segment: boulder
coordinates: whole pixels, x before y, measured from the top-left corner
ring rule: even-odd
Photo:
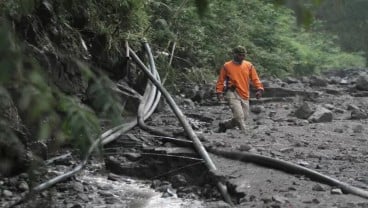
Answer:
[[[308,119],[311,122],[319,123],[322,122],[331,122],[333,118],[333,112],[323,107],[319,106],[316,110]]]
[[[367,91],[368,91],[368,75],[366,74],[362,74],[357,78],[356,83],[356,87],[358,90]]]
[[[302,119],[306,119],[313,114],[313,112],[312,108],[308,103],[304,102],[295,112],[294,115],[298,118]]]

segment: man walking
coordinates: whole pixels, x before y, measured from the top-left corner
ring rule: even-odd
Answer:
[[[220,102],[222,102],[226,99],[232,111],[233,115],[232,119],[225,122],[220,122],[219,127],[219,132],[224,132],[228,129],[233,128],[237,125],[245,134],[246,128],[245,122],[248,117],[249,113],[250,85],[251,82],[256,89],[256,98],[258,99],[261,97],[264,90],[263,86],[259,78],[255,68],[251,62],[244,60],[246,54],[246,50],[243,46],[238,46],[233,49],[233,60],[226,62],[221,69],[217,82],[216,86],[216,90],[217,96]]]

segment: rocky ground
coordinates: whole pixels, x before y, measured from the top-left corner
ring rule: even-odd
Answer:
[[[244,135],[237,128],[218,133],[218,122],[231,117],[230,109],[225,105],[218,104],[213,96],[207,96],[199,89],[197,94],[185,92],[175,97],[176,102],[186,116],[195,132],[206,147],[235,152],[248,152],[280,159],[303,166],[367,191],[368,187],[368,151],[366,147],[368,138],[368,86],[367,69],[360,70],[345,70],[332,72],[319,77],[289,78],[283,80],[275,79],[263,80],[267,90],[261,100],[251,100],[251,113],[248,122],[248,133]],[[193,150],[182,132],[180,124],[167,104],[163,103],[157,111],[145,122],[149,125],[175,133],[172,138],[155,136],[143,131],[137,127],[117,140],[105,146],[103,154],[96,154],[85,169],[70,179],[51,188],[18,207],[197,207],[227,207],[216,188],[213,177],[206,169],[203,162]],[[228,159],[211,153],[211,157],[227,185],[236,207],[368,207],[368,200],[361,197],[345,193],[337,187],[332,187],[299,174],[291,174],[255,164]],[[1,197],[0,203],[6,207],[29,191],[36,178],[44,180],[64,172],[75,166],[78,162],[72,151],[70,156],[53,162],[43,169],[11,178],[0,178]]]

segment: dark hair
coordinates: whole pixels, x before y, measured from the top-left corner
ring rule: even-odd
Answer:
[[[246,51],[245,47],[241,46],[236,46],[238,47],[233,48],[233,53],[236,54],[246,54],[247,51]]]

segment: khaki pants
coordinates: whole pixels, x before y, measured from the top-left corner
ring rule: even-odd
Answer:
[[[225,94],[225,98],[227,101],[231,109],[233,114],[233,119],[229,120],[224,123],[225,127],[228,129],[235,128],[233,127],[238,126],[244,133],[246,130],[246,125],[245,121],[248,119],[249,115],[249,100],[245,100],[240,97],[237,93],[238,92],[234,91],[228,90]]]

